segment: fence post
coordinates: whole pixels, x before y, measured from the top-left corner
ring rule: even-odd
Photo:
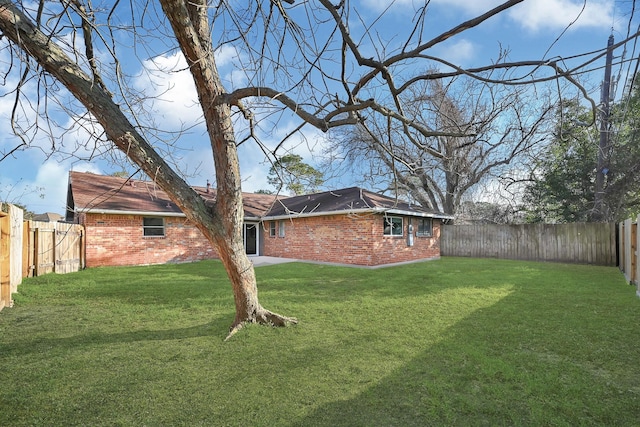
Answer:
[[[625,237],[624,230],[624,222],[620,222],[618,225],[618,267],[623,274],[624,272],[625,247],[626,246],[624,235]]]
[[[27,221],[28,235],[28,277],[34,277],[36,274],[36,258],[37,260],[36,252],[37,248],[35,230],[36,230],[33,226],[33,220]]]
[[[625,244],[624,261],[623,259],[625,277],[628,283],[631,283],[632,277],[631,269],[632,259],[632,244],[631,240],[632,230],[632,219],[628,218],[624,223],[624,234]]]
[[[640,252],[640,233],[638,229],[638,225],[640,225],[640,214],[636,219],[636,238],[635,251],[633,255],[635,262],[635,266],[636,270],[635,272],[636,288],[637,286],[636,295],[640,297],[640,261],[638,256]]]
[[[10,220],[9,215],[1,211],[0,212],[0,310],[6,306],[11,306],[11,300],[10,269],[10,256],[9,252],[10,244]]]
[[[29,266],[30,268],[29,259],[29,250],[30,246],[29,231],[29,225],[28,227],[29,222],[23,220],[22,255],[22,278],[29,277]]]
[[[41,259],[40,252],[40,229],[37,227],[33,229],[34,241],[34,252],[33,250],[34,255],[33,260],[34,258],[34,277],[40,276],[40,263]]]
[[[11,292],[13,293],[17,292],[17,288],[22,282],[22,264],[23,232],[23,210],[9,203],[10,233],[10,276]]]

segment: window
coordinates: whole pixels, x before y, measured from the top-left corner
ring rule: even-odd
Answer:
[[[281,237],[285,237],[285,222],[284,220],[280,220],[278,226],[278,236]]]
[[[143,236],[158,236],[162,237],[165,236],[165,229],[164,218],[156,217],[143,217]]]
[[[269,226],[269,236],[272,237],[276,237],[276,221],[270,221]]]
[[[431,237],[432,235],[432,219],[430,218],[422,218],[417,220],[417,227],[416,236],[421,237]]]
[[[403,236],[403,217],[384,217],[384,236]]]

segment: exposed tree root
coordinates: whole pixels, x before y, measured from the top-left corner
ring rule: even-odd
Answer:
[[[269,325],[275,327],[284,327],[293,324],[297,324],[298,322],[297,318],[284,316],[267,310],[262,310],[258,313],[256,313],[248,318],[240,321],[236,320],[233,325],[232,325],[228,334],[224,341],[227,341],[234,335],[243,328],[246,323],[257,323],[265,325]]]

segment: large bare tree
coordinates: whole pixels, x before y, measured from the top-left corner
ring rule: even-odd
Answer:
[[[510,170],[524,167],[522,163],[538,152],[547,135],[548,114],[551,110],[550,104],[540,91],[530,91],[520,86],[488,86],[481,81],[464,76],[451,79],[428,80],[413,86],[404,93],[405,116],[438,131],[439,135],[426,135],[406,129],[399,122],[391,126],[385,116],[370,114],[357,125],[346,130],[337,141],[333,151],[342,152],[351,164],[360,164],[363,179],[383,189],[406,195],[425,208],[455,215],[467,195],[481,183],[509,175]]]
[[[451,135],[427,123],[416,121],[408,114],[403,95],[420,83],[465,75],[493,85],[523,83],[554,79],[573,81],[572,70],[562,69],[559,62],[541,58],[527,62],[490,64],[473,69],[462,69],[429,54],[434,47],[512,8],[523,0],[511,0],[439,34],[430,34],[428,20],[429,2],[417,6],[412,24],[400,29],[393,42],[377,37],[382,21],[377,16],[366,22],[351,2],[273,0],[238,2],[195,0],[162,0],[158,3],[142,0],[118,1],[101,5],[87,0],[35,1],[0,1],[0,26],[3,54],[10,58],[3,66],[5,82],[16,85],[6,93],[15,96],[13,125],[22,142],[4,156],[26,147],[39,131],[52,135],[52,150],[62,147],[67,129],[54,133],[55,116],[66,112],[76,125],[85,126],[101,144],[94,144],[92,154],[114,146],[156,182],[217,249],[231,282],[237,311],[229,336],[250,321],[283,326],[297,320],[265,310],[259,302],[254,270],[244,251],[242,236],[243,210],[237,145],[254,141],[260,145],[260,131],[273,126],[279,117],[295,118],[300,123],[295,132],[308,125],[323,131],[360,122],[368,110],[386,118],[391,128],[399,125],[404,134],[426,138]],[[213,153],[216,174],[217,200],[209,207],[167,161],[161,143],[160,122],[140,109],[145,95],[137,92],[130,73],[139,73],[145,60],[166,53],[182,52],[193,80]],[[216,50],[230,48],[237,52],[237,71],[244,73],[241,85],[224,84],[216,63]],[[481,76],[494,67],[531,77],[532,70],[550,72],[536,77],[491,80]],[[432,69],[435,65],[447,68],[441,73],[407,74],[406,70]],[[412,137],[411,142],[421,148],[425,143]],[[465,130],[453,132],[453,136],[463,137]],[[349,28],[362,17],[357,29]],[[593,53],[585,63],[599,57]]]

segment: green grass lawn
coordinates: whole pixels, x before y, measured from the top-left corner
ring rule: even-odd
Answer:
[[[640,419],[640,301],[616,268],[479,259],[447,258],[438,261],[374,270],[297,263],[257,268],[261,302],[266,308],[301,319],[298,325],[280,329],[251,325],[223,343],[234,314],[231,290],[220,262],[126,268],[99,268],[66,275],[48,275],[24,281],[15,297],[15,308],[0,311],[0,426],[124,425],[147,426],[299,426],[554,425],[637,425]]]

